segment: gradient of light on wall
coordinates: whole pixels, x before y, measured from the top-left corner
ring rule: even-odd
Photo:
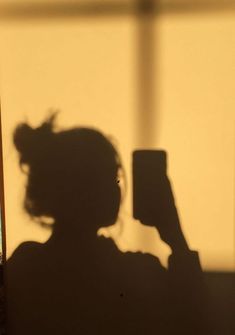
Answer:
[[[64,128],[82,125],[96,127],[113,138],[122,156],[128,179],[128,192],[120,217],[123,229],[120,234],[119,225],[114,230],[119,247],[123,250],[140,250],[158,255],[165,265],[169,250],[160,240],[156,231],[133,220],[131,214],[131,152],[138,147],[164,148],[169,154],[169,170],[183,227],[191,247],[199,250],[204,268],[230,270],[234,269],[234,122],[235,99],[233,90],[235,82],[235,13],[194,14],[171,15],[165,14],[146,23],[131,15],[82,18],[77,19],[9,20],[1,23],[1,92],[4,156],[7,237],[8,257],[23,240],[45,241],[50,234],[30,221],[22,208],[25,179],[18,167],[17,156],[12,144],[12,133],[18,122],[27,121],[36,126],[46,117],[50,108],[60,110],[58,125]],[[140,83],[141,65],[149,69],[153,61],[151,81],[152,93],[148,100],[149,91]],[[140,59],[141,47],[141,32],[147,32],[152,45],[145,50],[152,52],[149,57]]]

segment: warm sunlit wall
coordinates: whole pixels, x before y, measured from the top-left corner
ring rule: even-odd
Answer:
[[[160,78],[161,83],[158,95],[160,100],[161,122],[160,145],[168,149],[171,161],[170,174],[173,180],[182,219],[192,246],[200,249],[203,264],[208,267],[233,269],[235,265],[234,234],[234,185],[235,103],[234,89],[235,85],[235,29],[234,12],[222,14],[217,14],[165,16],[160,22]]]
[[[124,229],[118,244],[124,249],[151,251],[161,257],[165,264],[169,251],[160,241],[153,229],[139,226],[131,217],[131,151],[141,144],[135,131],[136,113],[138,103],[137,84],[137,27],[135,19],[128,17],[115,19],[112,17],[71,20],[13,21],[2,23],[0,28],[1,38],[1,60],[0,64],[4,151],[7,242],[8,257],[18,244],[24,240],[36,240],[43,241],[50,235],[30,221],[22,209],[24,179],[17,164],[17,156],[11,142],[12,132],[17,123],[26,120],[36,126],[47,114],[48,109],[57,108],[61,110],[58,121],[58,126],[67,127],[82,125],[95,127],[113,136],[122,156],[127,173],[129,187],[122,217]],[[155,87],[157,119],[153,125],[158,132],[150,146],[164,148],[169,153],[169,169],[184,230],[192,248],[199,250],[204,268],[234,270],[233,228],[234,224],[234,116],[235,100],[233,92],[235,81],[235,25],[234,16],[226,13],[219,15],[201,16],[162,16],[156,25],[156,75],[157,83]]]

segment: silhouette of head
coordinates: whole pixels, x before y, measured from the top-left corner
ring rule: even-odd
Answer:
[[[69,220],[77,224],[78,221],[88,222],[92,229],[97,229],[102,226],[107,226],[112,224],[116,221],[120,204],[120,187],[118,183],[118,175],[122,168],[119,156],[116,150],[109,140],[97,130],[88,128],[77,128],[61,131],[55,131],[54,127],[55,119],[55,114],[36,128],[31,128],[27,123],[19,124],[14,133],[14,143],[20,157],[20,164],[22,168],[27,167],[27,170],[23,169],[28,174],[24,207],[29,214],[36,219],[45,216],[55,218],[55,223]]]

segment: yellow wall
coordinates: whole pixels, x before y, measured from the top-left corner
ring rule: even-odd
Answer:
[[[235,52],[235,22],[233,14],[162,16],[155,24],[155,70],[154,74],[155,116],[152,123],[154,137],[145,144],[140,133],[136,133],[138,118],[138,54],[140,50],[137,46],[139,27],[134,18],[96,18],[72,20],[12,21],[1,23],[0,68],[3,129],[7,240],[8,257],[22,240],[35,240],[44,241],[50,234],[32,222],[23,211],[22,207],[24,184],[25,180],[18,167],[17,156],[12,144],[12,133],[18,122],[27,121],[36,126],[43,120],[50,108],[61,109],[58,121],[59,126],[66,128],[81,125],[96,127],[104,132],[113,136],[122,155],[128,178],[128,193],[121,216],[124,223],[124,230],[117,242],[123,250],[127,249],[148,251],[158,255],[165,265],[169,250],[159,239],[157,233],[153,229],[142,226],[131,218],[131,152],[138,147],[161,147],[169,152],[169,174],[172,180],[183,227],[191,247],[199,250],[204,268],[230,270],[234,269],[234,164]]]

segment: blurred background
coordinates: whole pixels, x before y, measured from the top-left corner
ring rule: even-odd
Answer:
[[[111,136],[121,155],[127,176],[127,194],[120,213],[119,223],[111,231],[120,249],[125,250],[149,252],[158,256],[165,267],[170,250],[160,240],[154,229],[143,226],[132,218],[132,192],[131,159],[132,151],[141,148],[165,149],[168,153],[168,173],[171,179],[183,228],[191,248],[199,251],[204,270],[235,271],[234,230],[234,200],[235,108],[235,2],[218,0],[176,0],[148,1],[112,0],[42,1],[0,0],[0,82],[5,195],[6,235],[7,258],[22,241],[29,240],[45,241],[51,233],[31,221],[23,209],[25,177],[19,169],[17,153],[12,144],[13,130],[19,122],[26,121],[35,126],[42,122],[51,110],[60,110],[58,117],[58,128],[81,126],[94,127]],[[123,228],[120,233],[120,223]]]

